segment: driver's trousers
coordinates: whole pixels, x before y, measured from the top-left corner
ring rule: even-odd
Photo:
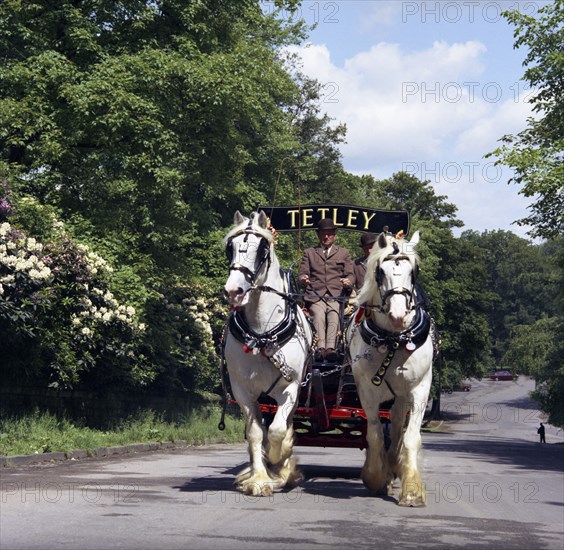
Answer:
[[[339,315],[340,305],[338,301],[332,299],[331,295],[326,295],[323,300],[308,303],[308,308],[311,315],[318,339],[317,344],[318,349],[325,348],[323,349],[337,348],[337,337],[339,329]]]

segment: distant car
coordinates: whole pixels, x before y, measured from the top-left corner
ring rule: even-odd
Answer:
[[[511,371],[505,370],[500,370],[502,371],[497,371],[492,374],[489,376],[490,380],[512,380],[517,379],[517,376],[512,373]]]
[[[447,393],[450,394],[454,391],[470,391],[471,387],[471,384],[465,383],[461,383],[461,384],[457,386],[454,388],[446,386],[443,386],[441,390],[443,393]]]

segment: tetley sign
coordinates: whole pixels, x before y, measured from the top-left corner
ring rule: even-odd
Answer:
[[[396,233],[402,230],[407,235],[409,231],[409,213],[405,211],[396,211],[376,209],[345,205],[331,205],[309,204],[310,205],[276,207],[270,206],[261,206],[257,208],[258,211],[263,210],[269,217],[274,228],[278,231],[293,231],[311,229],[316,229],[317,225],[321,219],[326,218],[332,219],[336,227],[341,229],[381,233],[386,226],[390,232]]]

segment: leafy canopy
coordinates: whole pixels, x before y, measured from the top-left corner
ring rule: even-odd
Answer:
[[[539,9],[538,17],[529,16],[514,10],[503,12],[506,19],[515,26],[515,48],[526,47],[528,51],[523,64],[527,68],[523,77],[536,92],[529,100],[536,116],[529,119],[527,128],[516,135],[507,135],[502,138],[503,144],[490,154],[498,157],[498,162],[514,169],[514,175],[510,180],[521,186],[520,193],[535,200],[530,207],[530,215],[516,222],[520,225],[532,225],[530,233],[534,237],[552,238],[564,232],[564,197],[562,183],[564,179],[564,85],[564,0],[555,0]]]

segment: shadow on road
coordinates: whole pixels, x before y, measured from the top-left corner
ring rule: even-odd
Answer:
[[[564,445],[554,445],[508,440],[494,440],[490,438],[478,439],[473,438],[465,440],[452,440],[428,441],[424,442],[424,448],[442,452],[470,455],[476,460],[511,466],[522,469],[562,472],[562,466],[564,462]]]
[[[383,495],[376,495],[368,491],[360,480],[360,468],[336,466],[312,465],[299,465],[303,478],[299,485],[298,492],[302,494],[308,494],[312,496],[315,502],[327,502],[360,497],[374,498],[390,502],[397,502],[394,498]],[[247,465],[241,464],[234,468],[222,469],[219,476],[195,478],[188,480],[183,484],[172,487],[182,492],[207,494],[237,493],[234,483],[236,475]],[[296,489],[291,486],[279,492],[287,493]],[[357,481],[351,483],[351,479]]]

